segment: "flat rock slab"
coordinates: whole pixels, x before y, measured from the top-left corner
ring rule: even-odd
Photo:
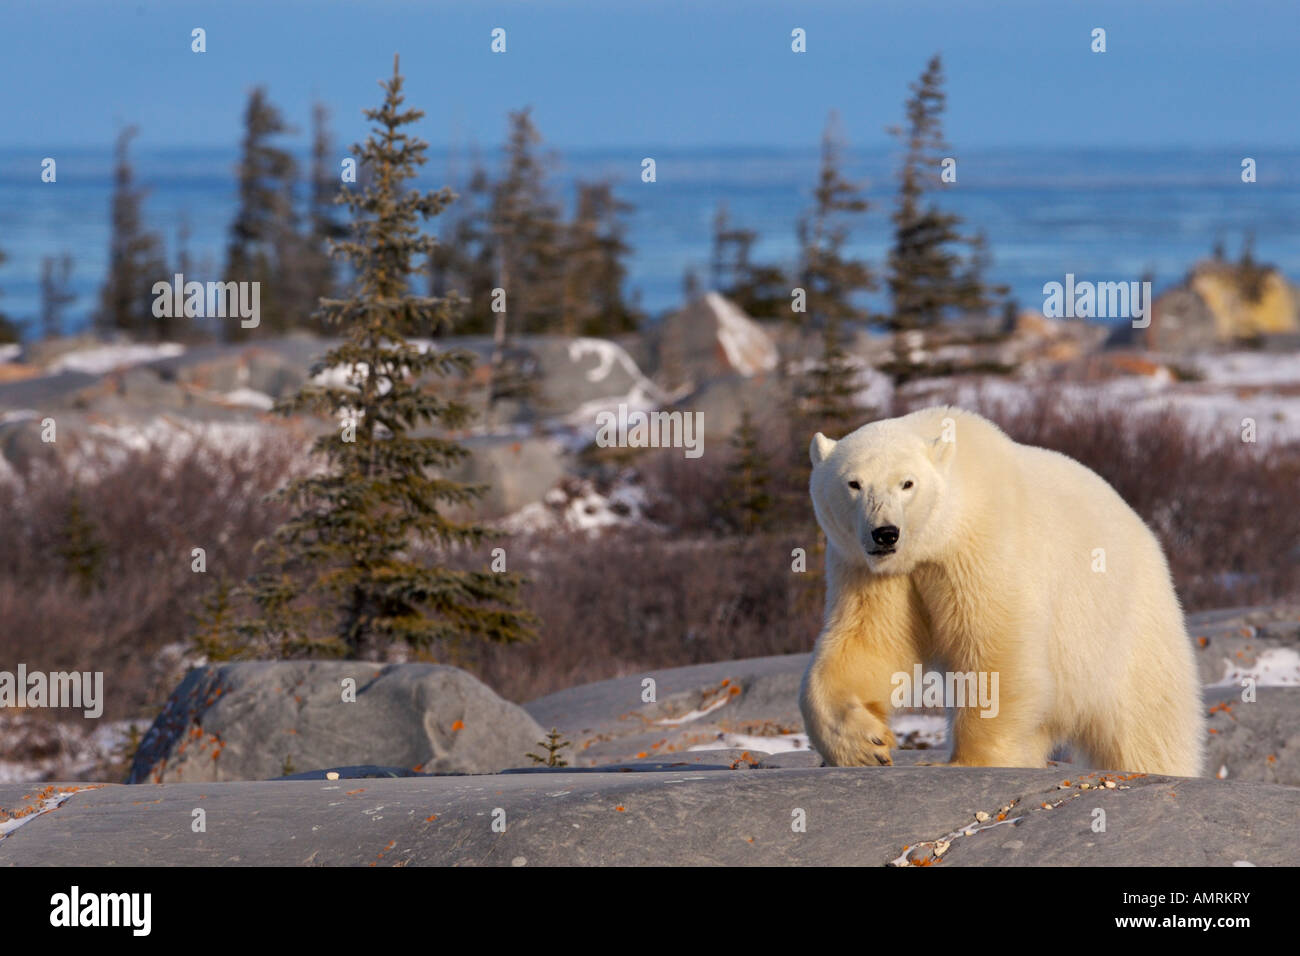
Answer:
[[[1259,687],[1253,701],[1243,701],[1241,690],[1233,688],[1207,688],[1205,696],[1210,737],[1206,752],[1205,774],[1231,780],[1255,781],[1300,786],[1300,687]]]
[[[672,763],[699,751],[727,749],[767,754],[763,766],[781,766],[786,751],[808,747],[798,703],[798,689],[810,655],[795,654],[645,671],[630,676],[574,687],[522,705],[545,728],[557,727],[573,744],[564,754],[574,767],[593,767],[647,760]],[[1281,605],[1221,610],[1189,615],[1186,622],[1196,655],[1214,733],[1208,749],[1207,772],[1212,774],[1226,766],[1230,778],[1300,785],[1300,607]],[[1258,705],[1221,706],[1240,698],[1243,677],[1259,683]],[[920,760],[941,761],[947,750],[946,740],[938,739]],[[943,710],[915,710],[907,712],[942,718]],[[653,700],[647,700],[647,680],[653,680]]]
[[[798,690],[809,654],[776,656],[647,671],[641,674],[597,682],[548,695],[522,706],[543,728],[559,728],[573,744],[566,756],[574,766],[593,766],[640,759],[689,759],[690,748],[771,751],[807,746],[798,705]],[[653,689],[653,700],[644,700]]]
[[[11,865],[882,865],[1102,865],[1159,866],[1293,863],[1295,821],[1300,818],[1300,789],[1269,784],[1117,774],[1066,776],[1059,770],[895,767],[608,773],[557,772],[336,781],[266,781],[76,788],[68,792],[0,784],[0,807],[28,809],[23,822],[0,840],[0,863]],[[203,810],[204,832],[193,832],[196,810]],[[1093,829],[1102,810],[1105,830]]]

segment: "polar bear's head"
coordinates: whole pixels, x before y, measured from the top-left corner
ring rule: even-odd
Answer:
[[[867,565],[874,573],[903,574],[936,555],[945,537],[949,476],[955,445],[938,434],[930,437],[893,419],[867,424],[836,442],[818,432],[809,447],[812,463],[811,494],[817,519],[830,544],[848,561]]]

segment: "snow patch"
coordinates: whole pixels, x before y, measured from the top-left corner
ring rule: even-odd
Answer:
[[[178,343],[159,343],[155,344],[133,344],[111,345],[72,351],[59,356],[47,368],[48,375],[69,371],[98,375],[114,370],[161,359],[175,357],[184,353],[185,347]]]
[[[807,734],[797,733],[767,736],[720,732],[715,742],[688,747],[688,751],[702,751],[722,749],[733,749],[757,751],[771,754],[812,750]]]
[[[239,388],[221,395],[221,399],[228,404],[271,411],[276,401],[269,395],[263,392],[247,388]]]
[[[1239,667],[1230,660],[1225,658],[1225,672],[1223,678],[1208,686],[1217,687],[1238,687],[1243,679],[1254,679],[1256,686],[1300,686],[1300,652],[1290,648],[1272,648],[1259,653],[1253,666]]]
[[[724,696],[703,708],[695,709],[679,717],[671,718],[662,718],[656,721],[657,724],[672,726],[679,725],[695,721],[713,712],[726,705],[728,698]],[[718,749],[710,744],[702,748],[689,748],[692,749]]]

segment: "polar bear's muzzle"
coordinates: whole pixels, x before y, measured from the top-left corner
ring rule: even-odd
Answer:
[[[869,540],[864,540],[863,544],[868,554],[874,556],[882,556],[894,553],[900,537],[900,529],[894,524],[884,524],[870,531]]]

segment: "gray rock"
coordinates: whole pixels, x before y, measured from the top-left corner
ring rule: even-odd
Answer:
[[[775,371],[780,360],[777,345],[765,328],[746,315],[737,305],[716,292],[708,292],[665,318],[653,328],[656,377],[674,390],[683,387],[693,389],[710,380],[733,375],[751,376]]]
[[[773,373],[751,376],[732,375],[711,380],[672,407],[690,413],[700,412],[705,448],[723,448],[741,421],[744,410],[748,409],[760,433],[784,426],[790,402],[788,386]]]
[[[1239,688],[1241,676],[1250,674],[1257,670],[1263,657],[1266,661],[1277,657],[1280,650],[1300,651],[1300,607],[1282,604],[1270,607],[1227,609],[1190,615],[1187,619],[1188,631],[1192,638],[1202,681],[1206,686],[1227,683]],[[1300,672],[1291,677],[1300,684]],[[1277,680],[1281,675],[1274,675],[1271,679]]]
[[[1254,783],[1136,776],[1112,789],[1058,789],[1064,778],[1059,770],[920,767],[599,773],[556,773],[323,781],[274,781],[160,785],[143,789],[113,785],[43,798],[31,786],[0,784],[0,807],[46,810],[61,797],[67,801],[53,812],[34,812],[0,841],[0,865],[29,865],[884,865],[909,857],[934,865],[1227,866],[1243,859],[1259,865],[1288,865],[1294,858],[1295,821],[1300,817],[1300,788]],[[191,830],[195,809],[205,811],[205,833]],[[1097,808],[1105,811],[1106,831],[1092,832]],[[989,828],[977,830],[976,812],[989,813]]]
[[[523,706],[543,726],[560,728],[573,743],[571,765],[592,766],[648,759],[672,761],[691,758],[692,748],[768,752],[762,740],[803,733],[797,690],[809,655],[786,655],[659,670],[589,684],[545,696]],[[642,702],[644,679],[654,679],[655,702]],[[776,740],[766,746],[779,751],[789,746],[785,740]]]
[[[475,514],[480,517],[497,517],[517,511],[527,505],[540,501],[566,474],[569,457],[559,442],[543,437],[479,435],[462,439],[462,443],[473,455],[451,474],[458,481],[489,486],[487,492],[476,504]]]
[[[1209,739],[1206,756],[1206,775],[1215,777],[1222,773],[1223,779],[1255,781],[1300,786],[1300,687],[1260,687],[1253,702],[1243,702],[1241,688],[1215,688],[1207,691],[1205,702],[1209,712]]]
[[[485,773],[522,765],[544,732],[522,709],[501,699],[475,678],[460,669],[421,663],[384,665],[364,662],[292,661],[237,663],[195,668],[175,691],[141,743],[128,778],[130,783],[253,780],[340,766],[370,765],[402,767],[418,772]],[[341,686],[346,677],[356,681],[356,701],[344,702]]]

